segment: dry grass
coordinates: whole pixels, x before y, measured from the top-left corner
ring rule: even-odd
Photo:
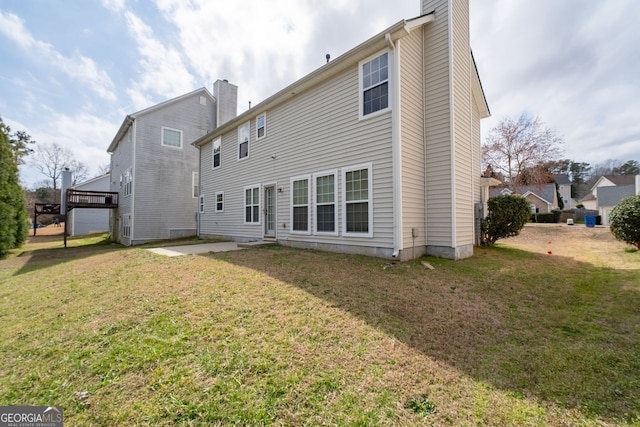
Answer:
[[[597,229],[566,228],[526,228],[520,237],[507,240],[494,249],[478,250],[474,258],[457,262],[427,258],[437,269],[425,270],[418,261],[389,267],[384,260],[278,247],[169,259],[146,251],[97,244],[67,249],[36,249],[0,262],[0,404],[62,404],[68,425],[280,425],[607,425],[640,425],[640,311],[640,253],[624,251],[625,247]],[[418,398],[436,411],[420,413],[404,406]],[[602,242],[608,249],[593,256],[592,242]],[[90,405],[74,396],[77,391],[88,391]]]

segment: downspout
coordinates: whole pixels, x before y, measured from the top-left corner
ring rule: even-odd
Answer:
[[[390,73],[392,88],[391,87],[392,105],[392,178],[393,200],[393,248],[392,257],[397,258],[403,249],[402,228],[402,161],[400,120],[401,114],[400,77],[400,40],[396,41],[397,46],[393,43],[390,33],[386,33],[385,39],[393,54],[393,66]]]

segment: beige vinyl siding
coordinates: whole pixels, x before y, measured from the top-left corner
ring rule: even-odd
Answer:
[[[469,46],[469,6],[468,1],[452,1],[452,23],[454,31],[452,31],[453,86],[454,148],[455,198],[456,236],[455,235],[456,246],[472,245],[474,241],[474,208],[473,204],[474,196],[474,182],[473,175],[474,169],[472,139],[472,116],[471,105],[473,101],[471,95],[471,55]]]
[[[480,203],[481,201],[480,177],[482,173],[481,168],[481,136],[480,113],[475,102],[472,102],[472,139],[473,161],[473,181],[474,203]],[[476,72],[473,68],[471,72]],[[470,67],[474,67],[472,63]]]
[[[446,0],[424,0],[423,5],[423,14],[435,10],[435,21],[424,27],[424,86],[426,149],[426,187],[427,245],[452,247],[452,182],[451,119],[450,115],[451,105],[449,64],[448,9],[450,3]]]
[[[192,197],[192,173],[198,169],[198,149],[189,144],[213,129],[213,104],[201,105],[199,92],[192,96],[136,118],[136,166],[134,179],[135,211],[133,221],[133,241],[142,241],[177,237],[181,234],[196,234],[196,216],[198,200]],[[162,126],[182,131],[182,148],[162,146]]]
[[[402,158],[402,169],[403,247],[407,248],[426,245],[425,224],[425,157],[424,134],[423,68],[422,59],[422,29],[416,29],[408,36],[402,39],[399,45],[401,65],[400,88],[401,110],[400,127]],[[417,235],[414,242],[412,235],[412,229],[416,229]]]
[[[341,245],[355,245],[386,248],[392,248],[392,205],[391,112],[369,119],[359,120],[359,107],[358,68],[355,66],[269,110],[265,137],[256,142],[255,118],[263,112],[258,110],[251,120],[250,158],[237,162],[237,130],[232,130],[223,135],[221,147],[222,157],[221,168],[211,171],[211,142],[202,147],[203,160],[202,179],[207,204],[206,213],[201,218],[201,235],[219,235],[248,240],[262,238],[264,234],[264,217],[259,225],[243,225],[244,205],[243,187],[256,184],[277,183],[276,199],[277,209],[277,239],[285,241],[314,242]],[[339,236],[290,234],[290,177],[329,171],[338,168],[338,184],[336,223]],[[342,237],[342,168],[368,163],[372,162],[373,182],[372,206],[374,210],[373,227],[373,238]],[[209,202],[219,190],[225,193],[225,208],[223,213],[213,213]],[[312,229],[315,229],[315,204],[310,209]],[[261,206],[263,210],[263,192],[261,191]]]

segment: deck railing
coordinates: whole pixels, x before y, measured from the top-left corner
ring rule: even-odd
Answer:
[[[83,207],[86,208],[118,208],[118,192],[88,191],[69,189],[67,192],[67,210]]]

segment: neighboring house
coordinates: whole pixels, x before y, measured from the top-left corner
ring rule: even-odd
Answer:
[[[634,182],[630,185],[603,186],[598,188],[597,197],[597,207],[602,220],[602,225],[609,226],[609,217],[612,210],[620,201],[626,197],[637,195],[640,195],[640,175],[635,176],[631,176]]]
[[[567,210],[571,209],[575,207],[575,202],[571,197],[572,183],[567,174],[554,174],[554,180],[557,185],[557,191],[562,199],[563,205],[563,210]]]
[[[427,254],[456,259],[472,256],[477,233],[474,220],[481,214],[480,119],[490,115],[469,45],[468,0],[423,1],[422,17],[401,21],[306,76],[193,143],[201,150],[200,175],[199,236],[218,236],[239,241],[267,239],[291,246],[408,259]]]
[[[110,191],[119,192],[119,209],[111,215],[110,228],[112,239],[126,245],[133,245],[155,240],[176,238],[196,234],[197,226],[196,210],[199,193],[198,152],[189,142],[201,137],[216,128],[217,124],[235,115],[237,107],[237,88],[225,81],[217,81],[214,85],[215,98],[207,89],[202,88],[127,116],[107,150],[111,155],[111,180]]]
[[[530,186],[522,186],[518,187],[516,192],[526,198],[530,203],[532,213],[550,213],[552,210],[559,209],[556,187],[554,183],[549,183],[549,184]],[[509,195],[514,193],[510,188],[494,188],[489,192],[492,197],[500,195]]]
[[[76,236],[109,231],[109,209],[82,208],[69,211],[68,218],[67,230],[71,236]],[[71,187],[71,189],[86,191],[110,191],[110,174],[107,174],[94,178]]]
[[[596,210],[598,209],[598,190],[603,187],[621,186],[634,185],[635,181],[635,176],[631,175],[604,175],[600,177],[592,187],[590,191],[581,201],[585,209]]]

